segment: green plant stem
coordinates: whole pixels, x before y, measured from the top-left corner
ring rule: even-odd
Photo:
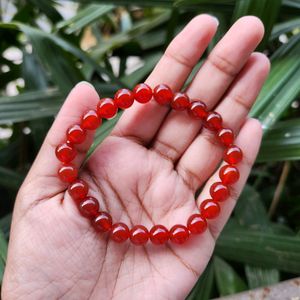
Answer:
[[[281,195],[284,187],[290,170],[291,164],[288,160],[284,164],[279,181],[274,194],[269,210],[268,214],[271,219],[275,212],[277,207],[280,200]]]

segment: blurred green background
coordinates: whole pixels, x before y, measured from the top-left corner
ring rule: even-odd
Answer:
[[[188,298],[193,299],[209,299],[277,282],[300,275],[300,163],[300,114],[299,109],[300,73],[300,0],[212,0],[208,1],[200,0],[136,0],[94,1],[13,0],[0,2],[0,52],[0,226],[0,283],[5,265],[10,223],[14,200],[19,187],[35,156],[67,92],[80,80],[86,80],[93,83],[102,96],[109,96],[119,87],[131,87],[145,79],[156,63],[171,39],[193,16],[205,12],[216,16],[220,22],[218,33],[209,47],[208,52],[237,18],[249,14],[259,16],[266,26],[266,34],[258,50],[267,54],[272,62],[271,73],[250,115],[262,121],[264,131],[264,140],[257,162],[231,219],[219,240],[213,257],[207,268]],[[116,119],[103,125],[97,135],[94,147],[106,136],[114,125]],[[193,72],[202,64],[201,60]]]

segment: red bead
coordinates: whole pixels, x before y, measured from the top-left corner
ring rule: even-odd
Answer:
[[[189,237],[189,233],[188,228],[182,225],[176,224],[178,225],[174,225],[170,230],[170,240],[174,243],[179,244],[183,244]]]
[[[207,223],[205,219],[199,214],[194,214],[190,216],[187,222],[187,227],[189,231],[193,234],[199,234],[203,233],[206,229],[207,227]]]
[[[211,219],[215,218],[219,215],[220,211],[220,207],[219,204],[211,199],[207,199],[209,200],[204,200],[200,205],[200,211],[202,216],[206,219]]]
[[[110,119],[116,116],[118,109],[118,107],[114,101],[110,98],[104,98],[100,100],[97,106],[97,113],[99,117],[99,118],[103,118]]]
[[[106,212],[102,211],[98,213],[96,217],[92,222],[95,229],[99,232],[107,232],[111,230],[112,228],[112,217]]]
[[[234,139],[234,135],[232,130],[227,128],[223,128],[218,132],[217,136],[221,143],[226,146],[230,146],[233,143]]]
[[[93,197],[89,196],[88,195],[79,205],[79,210],[81,214],[85,217],[90,218],[95,217],[98,215],[99,209],[99,204],[98,200]]]
[[[211,185],[210,190],[210,194],[213,200],[216,201],[221,202],[226,200],[229,196],[229,191],[228,187],[221,182],[215,182],[215,183]]]
[[[102,121],[98,116],[95,110],[89,110],[83,115],[82,120],[81,127],[88,130],[94,130],[98,128],[101,125]]]
[[[230,165],[226,165],[222,167],[219,172],[219,176],[223,184],[228,185],[233,184],[239,180],[239,173],[238,169],[234,166]]]
[[[76,156],[77,153],[74,147],[73,146],[66,143],[63,143],[65,144],[58,145],[55,152],[57,157],[60,161],[64,163],[68,163],[72,161]]]
[[[68,187],[68,191],[73,200],[74,200],[77,202],[84,199],[87,196],[89,188],[86,182],[80,179],[78,179],[74,182]]]
[[[138,245],[142,245],[146,244],[149,238],[149,233],[147,229],[147,228],[142,225],[137,225],[133,227],[130,232],[130,239],[133,244]]]
[[[75,181],[78,175],[78,170],[72,165],[63,165],[58,171],[58,177],[64,182],[73,183],[71,182]]]
[[[163,84],[160,84],[154,88],[153,96],[157,103],[163,105],[167,104],[171,102],[173,98],[173,93],[171,89],[167,85]]]
[[[181,111],[182,111],[189,108],[191,104],[188,96],[184,93],[178,92],[177,94],[176,92],[171,102],[171,106],[174,110]]]
[[[150,231],[150,238],[152,243],[156,245],[161,245],[165,243],[169,240],[169,232],[166,227],[165,227],[162,225],[154,225]]]
[[[206,127],[212,130],[220,130],[222,127],[222,117],[216,112],[209,112],[206,118]]]
[[[229,147],[225,150],[224,157],[224,161],[230,164],[237,164],[242,160],[243,156],[242,150],[237,146],[235,145],[233,145]]]
[[[206,119],[206,118],[208,114],[207,110],[207,106],[201,101],[200,101],[197,100],[192,102],[190,107],[189,110],[189,114],[193,117],[197,119]]]
[[[67,137],[68,141],[74,144],[78,144],[82,143],[85,140],[86,136],[86,131],[83,129],[82,129],[80,125],[74,125],[70,127],[67,132]]]
[[[134,100],[134,94],[129,90],[124,88],[117,91],[114,97],[114,100],[118,107],[122,109],[126,109],[130,107],[133,104]]]
[[[141,84],[136,85],[134,89],[133,90],[135,100],[141,103],[146,103],[150,101],[153,95],[152,90],[148,85],[144,83],[139,83]]]
[[[111,235],[111,239],[116,242],[119,243],[125,242],[129,237],[129,230],[127,225],[123,223],[116,223],[112,226]]]

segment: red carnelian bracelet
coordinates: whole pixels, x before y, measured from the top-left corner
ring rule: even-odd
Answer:
[[[171,89],[165,84],[160,84],[152,90],[146,83],[140,83],[132,91],[124,88],[117,91],[114,98],[106,98],[100,99],[96,110],[89,110],[83,114],[80,124],[75,124],[68,129],[66,134],[67,140],[66,142],[57,146],[56,151],[57,158],[63,163],[58,171],[58,175],[61,180],[70,184],[68,188],[68,192],[77,205],[81,214],[86,218],[90,219],[97,232],[109,232],[112,240],[119,243],[125,242],[129,238],[134,245],[144,245],[150,239],[153,244],[158,245],[164,244],[169,240],[176,244],[181,244],[188,240],[190,234],[201,234],[207,229],[207,219],[212,219],[217,217],[220,212],[220,207],[219,202],[225,201],[229,196],[229,186],[238,181],[239,177],[239,172],[235,165],[241,161],[243,156],[241,149],[237,146],[233,144],[234,140],[234,135],[232,129],[222,127],[222,117],[216,112],[208,112],[206,106],[202,101],[196,100],[191,101],[187,95],[181,92],[173,93]],[[178,224],[174,225],[169,231],[164,225],[154,225],[149,232],[146,227],[142,225],[136,225],[130,231],[126,224],[120,222],[113,224],[112,219],[109,213],[99,210],[99,201],[93,197],[88,195],[89,188],[87,183],[81,179],[78,179],[78,169],[70,162],[73,161],[77,154],[75,146],[84,142],[87,130],[96,130],[101,124],[103,119],[110,119],[116,116],[118,109],[126,109],[130,107],[136,99],[139,103],[148,103],[152,98],[161,105],[170,104],[173,109],[177,111],[182,111],[187,110],[192,117],[203,121],[204,126],[216,133],[217,138],[221,144],[226,147],[224,154],[224,160],[227,164],[221,167],[219,171],[220,181],[213,183],[210,188],[210,194],[211,198],[203,201],[199,206],[200,213],[191,215],[188,220],[186,226]]]

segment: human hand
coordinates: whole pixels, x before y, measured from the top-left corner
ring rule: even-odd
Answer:
[[[80,83],[71,91],[48,134],[36,159],[17,196],[12,225],[7,263],[2,290],[2,299],[184,299],[204,270],[212,254],[216,239],[227,221],[247,178],[259,148],[262,132],[259,122],[246,117],[269,71],[269,60],[262,54],[253,52],[263,36],[263,26],[256,17],[244,17],[236,22],[214,49],[185,92],[192,98],[198,98],[222,115],[225,125],[235,130],[237,144],[244,152],[243,162],[239,165],[240,179],[231,189],[231,197],[223,203],[220,217],[209,221],[209,230],[199,236],[193,236],[183,245],[170,244],[160,247],[149,244],[140,248],[129,243],[116,244],[105,236],[97,234],[88,221],[81,216],[66,190],[67,185],[61,182],[56,175],[59,163],[55,155],[55,147],[65,139],[65,132],[69,126],[79,121],[83,111],[96,107],[99,97],[96,91],[88,83]],[[213,136],[206,128],[201,131],[201,124],[184,113],[172,111],[152,101],[145,105],[135,104],[123,114],[113,131],[96,150],[81,171],[81,176],[90,186],[89,194],[97,198],[102,209],[109,211],[115,221],[120,221],[129,224],[142,224],[149,228],[154,224],[162,224],[169,228],[175,224],[185,223],[188,216],[197,211],[194,198],[195,191],[205,183],[203,190],[197,199],[197,205],[208,197],[208,186],[218,178],[216,169],[222,157],[222,148],[213,142]],[[195,65],[199,60],[216,31],[218,22],[209,15],[200,15],[192,20],[172,42],[146,82],[152,87],[160,83],[166,83],[174,90],[180,90]],[[89,133],[86,142],[79,147],[80,153],[75,163],[80,166],[93,140],[93,134]]]

